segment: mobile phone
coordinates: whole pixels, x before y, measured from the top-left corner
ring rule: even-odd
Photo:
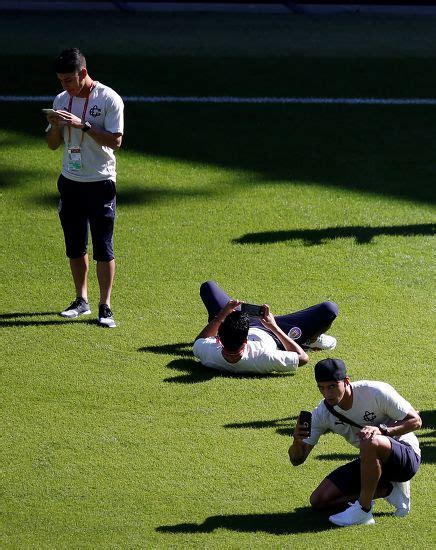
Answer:
[[[51,108],[44,108],[43,107],[42,112],[47,115],[48,114],[57,114],[57,111]]]
[[[246,303],[242,303],[241,306],[241,312],[248,314],[249,316],[256,317],[262,317],[263,315],[263,307],[259,305],[252,304]]]
[[[302,410],[299,415],[299,423],[301,427],[309,432],[309,436],[310,436],[311,428],[312,412]]]

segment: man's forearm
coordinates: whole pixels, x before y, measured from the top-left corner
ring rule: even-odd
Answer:
[[[55,150],[59,147],[62,142],[62,136],[58,127],[52,126],[46,131],[46,139],[48,146],[51,150]]]
[[[300,360],[300,364],[304,364],[304,363],[308,362],[309,358],[305,351],[291,338],[287,335],[276,325],[271,325],[269,328],[280,340],[284,347],[286,351],[294,352],[298,354]]]
[[[203,338],[213,337],[217,336],[218,329],[225,317],[220,313],[215,317],[209,321],[209,322],[203,329],[195,339],[196,340]]]
[[[420,416],[416,412],[416,414],[410,416],[401,421],[395,423],[388,427],[388,435],[391,437],[398,437],[405,434],[415,431],[421,427],[422,423]]]
[[[87,131],[87,135],[89,136],[100,145],[109,147],[114,150],[118,150],[121,146],[122,140],[122,134],[115,134],[102,129],[95,126],[91,126],[91,128]]]

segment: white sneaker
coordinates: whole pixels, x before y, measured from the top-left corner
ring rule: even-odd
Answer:
[[[89,315],[91,312],[90,308],[89,303],[85,301],[82,297],[77,297],[67,308],[60,313],[61,316],[68,318],[76,318],[81,315]]]
[[[410,481],[404,482],[391,482],[393,488],[390,494],[385,498],[390,504],[396,508],[394,515],[398,517],[403,517],[407,515],[410,511],[411,506],[410,493]]]
[[[115,319],[114,321],[113,313],[107,304],[101,304],[99,307],[99,319],[98,319],[100,326],[106,327],[109,328],[115,328],[116,326]]]
[[[305,347],[317,351],[327,350],[331,350],[335,349],[337,341],[335,337],[325,334],[320,334],[315,341],[305,344]]]
[[[372,513],[372,506],[370,512],[365,512],[362,508],[358,500],[353,503],[349,503],[349,507],[343,512],[330,516],[328,520],[336,525],[344,527],[359,524],[370,525],[375,523]]]

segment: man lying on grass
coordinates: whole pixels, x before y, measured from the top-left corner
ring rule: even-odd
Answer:
[[[334,349],[336,342],[335,338],[323,334],[331,325],[338,313],[338,306],[332,302],[325,302],[295,313],[274,317],[267,304],[260,306],[258,315],[250,316],[239,309],[245,305],[237,300],[232,300],[213,280],[201,284],[200,295],[209,314],[209,321],[194,341],[193,354],[207,367],[235,374],[279,372],[294,372],[298,367],[307,363],[309,359],[305,349]]]
[[[340,508],[348,503],[349,507],[344,511],[330,516],[328,520],[339,526],[348,526],[356,524],[374,524],[373,512],[373,499],[384,498],[395,508],[394,516],[405,517],[410,512],[410,480],[420,467],[420,450],[418,441],[413,431],[421,427],[421,418],[411,405],[387,383],[372,381],[350,382],[344,363],[339,359],[325,359],[315,364],[315,377],[319,389],[325,399],[314,409],[310,427],[298,421],[294,431],[293,442],[289,450],[290,462],[296,467],[304,462],[322,434],[329,431],[342,435],[347,441],[360,450],[360,457],[336,469],[323,480],[310,497],[311,506],[318,509]]]

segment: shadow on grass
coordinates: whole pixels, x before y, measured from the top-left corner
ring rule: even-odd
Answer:
[[[270,420],[260,421],[254,421],[242,423],[232,423],[224,425],[225,428],[238,429],[260,429],[275,428],[277,433],[284,436],[288,436],[292,435],[294,428],[294,423],[291,424],[291,421],[295,421],[297,418],[297,416],[292,416]]]
[[[59,311],[49,311],[45,312],[19,312],[0,314],[0,328],[13,327],[43,326],[58,325],[62,325],[72,323],[81,324],[96,325],[100,326],[97,319],[85,319],[87,318],[74,319],[60,318]],[[53,316],[57,315],[58,319],[50,319],[48,320],[34,319],[40,317]]]
[[[431,236],[435,235],[435,224],[427,223],[429,224],[421,224],[398,226],[367,227],[363,226],[331,227],[320,229],[293,230],[271,231],[255,233],[248,233],[239,238],[233,240],[233,244],[269,244],[287,241],[303,241],[305,246],[321,245],[327,241],[340,238],[354,238],[357,244],[368,244],[372,242],[375,237],[381,235],[404,236]]]
[[[185,358],[186,359],[176,359],[170,362],[167,366],[172,369],[175,369],[188,372],[186,374],[181,376],[171,377],[164,380],[168,382],[184,383],[191,384],[197,382],[203,382],[212,379],[216,377],[234,379],[251,379],[255,378],[259,379],[270,378],[281,378],[285,376],[289,376],[290,373],[263,373],[258,374],[252,373],[235,373],[216,370],[203,366],[198,360]]]
[[[150,346],[146,346],[138,349],[138,351],[143,352],[149,352],[159,354],[172,355],[182,357],[193,357],[192,350],[193,342],[179,342],[179,343],[159,345]]]
[[[193,359],[186,358],[182,359],[176,359],[171,361],[167,366],[172,369],[178,370],[187,373],[182,375],[167,378],[163,381],[170,383],[188,384],[205,382],[210,380],[217,376],[221,376],[220,372],[205,368],[201,363]]]
[[[136,104],[126,108],[126,139],[123,147],[140,155],[145,154],[247,172],[247,177],[235,179],[234,186],[245,188],[251,192],[258,185],[274,183],[286,188],[296,183],[311,187],[318,186],[425,203],[435,203],[434,187],[435,171],[433,160],[436,138],[432,130],[435,114],[424,107],[313,105],[222,105]],[[41,138],[41,125],[39,105],[0,106],[4,128]],[[134,190],[130,197],[126,196],[126,205],[148,200],[162,200],[172,195],[146,191],[145,195]],[[288,59],[280,70],[286,69],[293,75],[292,59]],[[250,91],[243,87],[236,94],[245,95]],[[282,207],[285,213],[293,211],[291,205]],[[274,95],[277,91],[273,85],[268,95]],[[240,69],[246,61],[240,60]],[[148,130],[144,133],[144,120]],[[176,95],[181,89],[171,92]]]
[[[119,187],[117,189],[117,205],[121,206],[144,205],[151,205],[157,202],[165,202],[187,198],[203,197],[211,195],[213,192],[200,191],[193,189],[175,190],[171,189],[142,187],[137,186],[123,189]],[[59,193],[55,192],[29,197],[29,201],[45,206],[57,206],[59,199]]]
[[[180,342],[178,343],[151,346],[147,346],[137,349],[141,352],[149,352],[159,354],[170,355],[180,357],[171,361],[167,364],[168,368],[186,372],[186,374],[167,378],[163,381],[173,383],[188,384],[205,382],[221,374],[216,371],[206,368],[193,358],[192,347],[192,342]]]
[[[0,189],[14,188],[27,182],[22,180],[25,180],[29,178],[33,181],[36,176],[40,176],[42,180],[46,175],[40,171],[26,170],[21,168],[15,167],[13,168],[0,168]]]
[[[46,320],[36,319],[39,317],[51,316],[55,315],[59,316],[59,311],[49,311],[45,312],[17,312],[2,314],[0,314],[0,328],[12,327],[43,326],[63,324],[66,321],[61,319]]]
[[[332,461],[341,460],[350,461],[355,459],[358,458],[358,453],[353,454],[351,453],[329,453],[325,454],[316,456],[316,459],[322,461]]]
[[[289,373],[242,374],[219,371],[205,367],[198,361],[194,359],[192,351],[193,342],[182,342],[178,343],[152,346],[146,346],[138,349],[138,351],[177,356],[180,358],[171,361],[167,364],[168,368],[174,369],[186,372],[184,375],[166,378],[165,382],[188,384],[207,381],[216,377],[239,378],[262,378],[281,377],[289,375]]]
[[[254,514],[238,514],[209,516],[202,524],[190,523],[182,523],[174,525],[157,526],[156,531],[167,533],[210,533],[217,529],[225,529],[240,532],[263,532],[278,535],[325,531],[334,528],[328,521],[328,513],[324,513],[316,512],[309,507],[296,508],[293,512]]]
[[[422,419],[422,430],[427,430],[423,433],[418,433],[418,437],[420,444],[422,456],[422,463],[432,464],[436,463],[436,410],[426,410],[424,411],[420,411],[420,415]],[[428,432],[429,429],[433,431]]]

